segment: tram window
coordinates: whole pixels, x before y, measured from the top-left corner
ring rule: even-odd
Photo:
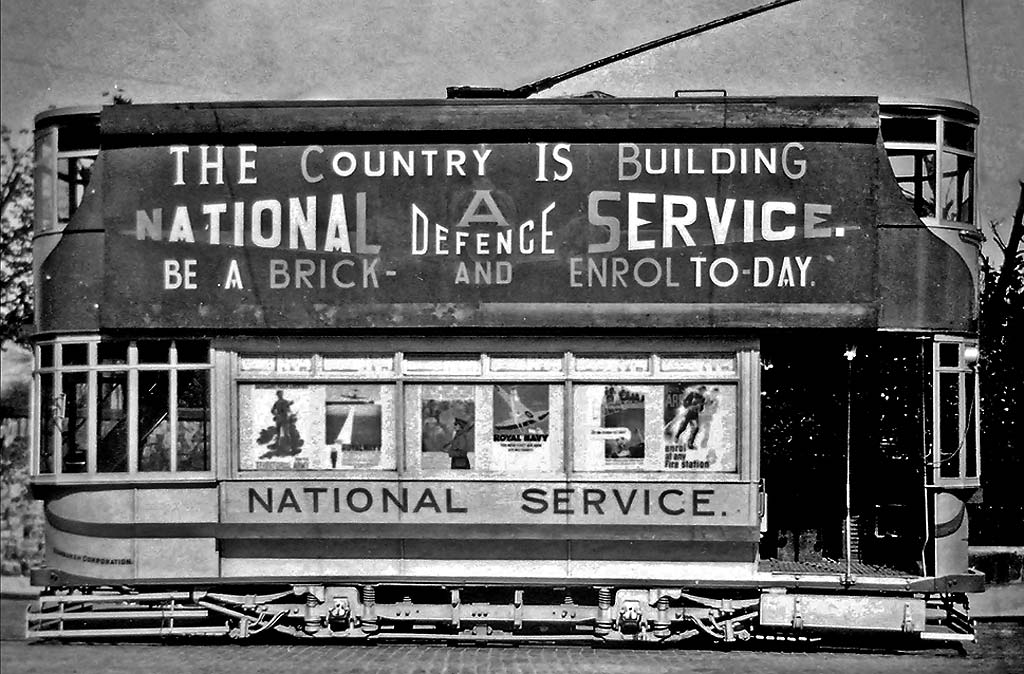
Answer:
[[[938,343],[939,355],[939,367],[950,367],[955,368],[959,366],[960,362],[960,343]]]
[[[955,338],[939,337],[934,344],[933,409],[932,433],[934,478],[947,484],[952,481],[962,485],[965,481],[976,486],[980,474],[978,443],[978,401],[977,378],[972,362],[968,362],[968,353],[975,350],[966,342]]]
[[[88,344],[82,343],[70,343],[62,345],[62,366],[83,366],[88,365]]]
[[[170,342],[166,340],[160,341],[141,341],[137,343],[138,359],[139,363],[169,363]]]
[[[575,387],[574,422],[577,451],[576,470],[587,471],[615,470],[735,472],[737,468],[736,424],[737,414],[737,384],[710,382],[681,382],[659,385],[621,384],[581,385]]]
[[[479,449],[485,440],[483,423],[478,423],[477,411],[479,407],[475,387],[471,385],[449,384],[407,385],[405,400],[410,467],[425,471],[454,470],[480,471]]]
[[[939,435],[940,449],[939,456],[941,477],[956,477],[960,475],[959,455],[962,448],[960,428],[960,396],[958,374],[942,372],[939,376]]]
[[[942,156],[942,177],[940,183],[940,190],[943,219],[953,221],[969,223],[973,221],[973,200],[972,187],[973,159],[945,151]]]
[[[974,128],[953,122],[946,122],[944,126],[944,133],[945,145],[954,148],[970,152],[974,152]]]
[[[119,342],[115,341],[111,342],[104,341],[99,343],[98,348],[98,363],[101,365],[110,365],[127,364],[127,358],[128,342]]]
[[[966,418],[967,426],[965,432],[965,449],[966,453],[965,460],[966,467],[965,476],[971,478],[978,478],[978,460],[976,436],[976,416],[973,412],[976,398],[975,381],[975,375],[972,371],[965,374],[966,402],[969,408]]]
[[[50,344],[44,344],[39,347],[39,366],[42,368],[46,368],[53,367],[54,363],[54,346]]]
[[[77,337],[72,340],[39,345],[37,373],[40,393],[38,467],[39,473],[141,473],[209,470],[209,346],[186,343],[186,359],[196,362],[180,362],[173,340],[143,342],[86,340]]]
[[[127,372],[99,372],[98,376],[97,397],[97,471],[101,473],[120,472],[127,472],[128,468],[128,393],[128,379]]]
[[[240,466],[242,470],[306,470],[395,469],[394,433],[394,386],[376,383],[355,382],[343,383],[297,383],[293,381],[270,382],[240,385],[239,393]]]
[[[88,374],[84,372],[73,372],[63,374],[62,380],[63,420],[61,424],[62,446],[62,471],[66,473],[79,473],[87,471],[88,427]],[[67,356],[67,347],[65,347],[63,356]]]
[[[170,434],[169,373],[165,371],[140,371],[138,375],[138,413],[137,417],[138,459],[138,470],[145,472],[170,470]],[[142,359],[142,351],[140,347],[140,362]]]
[[[53,463],[55,421],[58,417],[55,408],[56,403],[53,384],[54,375],[50,373],[42,373],[40,377],[40,414],[39,455],[38,470],[40,474],[52,473],[54,469]],[[52,347],[48,347],[51,353],[50,363],[52,366]]]
[[[59,188],[57,192],[57,208],[58,222],[67,223],[74,214],[84,197],[86,187],[91,176],[92,167],[95,158],[90,156],[77,157],[73,156],[58,156],[57,171],[59,183]]]
[[[178,363],[205,363],[209,362],[209,343],[200,341],[175,341]]]
[[[209,453],[208,449],[209,425],[209,399],[208,372],[193,370],[183,370],[178,373],[177,394],[177,471],[202,471],[209,470]],[[179,348],[179,362],[182,355]]]
[[[915,213],[920,217],[933,217],[935,213],[934,187],[935,183],[935,152],[928,150],[894,150],[889,153],[890,162],[898,184],[905,198],[913,205]]]
[[[881,130],[884,141],[888,143],[896,142],[935,143],[936,135],[935,120],[931,119],[907,118],[893,117],[895,118],[882,118],[881,123]]]
[[[518,474],[560,472],[563,468],[563,432],[564,404],[563,387],[555,385],[517,381],[480,384],[418,384],[405,386],[407,465],[412,472],[463,471],[482,473]]]

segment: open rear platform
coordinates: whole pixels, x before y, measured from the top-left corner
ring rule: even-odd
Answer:
[[[807,561],[791,561],[775,559],[760,560],[758,570],[763,573],[822,575],[827,574],[846,574],[847,566],[845,561],[826,559]],[[915,578],[915,574],[879,565],[867,564],[860,562],[851,562],[850,571],[853,575],[876,577],[901,578]]]

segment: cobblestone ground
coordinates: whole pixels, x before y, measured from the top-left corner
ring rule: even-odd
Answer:
[[[832,674],[879,672],[910,674],[1024,672],[1024,623],[982,623],[979,629],[979,642],[964,657],[949,648],[907,653],[793,652],[767,652],[678,649],[662,650],[523,645],[482,647],[409,644],[345,645],[270,645],[48,644],[26,643],[19,639],[24,602],[2,601],[3,644],[0,653],[0,666],[4,674],[56,672],[61,673],[159,674],[179,672],[307,674],[348,672],[359,673],[474,673],[547,674],[558,672],[613,674],[689,672],[708,674],[754,671],[763,674],[813,672]]]

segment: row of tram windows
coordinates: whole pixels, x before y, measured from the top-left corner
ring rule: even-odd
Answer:
[[[77,339],[36,345],[36,469],[39,474],[143,474],[211,471],[211,421],[231,429],[230,470],[244,476],[284,471],[398,471],[410,474],[558,474],[566,471],[691,472],[739,476],[741,418],[750,413],[748,382],[756,365],[756,352],[740,350],[700,355],[522,355],[416,356],[393,353],[382,355],[273,355],[222,353],[215,360],[231,382],[214,401],[210,393],[215,361],[208,343],[196,341],[143,340],[127,342]]]
[[[101,341],[94,339],[37,344],[36,349],[36,400],[38,455],[36,467],[39,474],[188,472],[210,470],[210,348],[206,341]]]
[[[277,356],[239,355],[236,361],[238,472],[397,470],[406,474],[514,475],[612,471],[738,475],[739,445],[744,388],[741,384],[753,363],[752,352],[734,351],[720,354],[611,356],[562,353],[529,356],[474,354],[463,357],[392,354],[377,356]]]
[[[216,437],[232,438],[226,464],[233,474],[255,476],[272,472],[397,471],[407,474],[556,474],[568,472],[695,473],[714,480],[741,477],[743,438],[754,438],[759,396],[756,382],[764,365],[756,351],[741,349],[703,354],[585,355],[567,352],[542,355],[481,354],[432,356],[395,353],[369,355],[221,353],[216,359],[221,385],[216,401],[211,394],[214,354],[208,342],[195,340],[100,341],[96,338],[68,338],[36,345],[35,468],[38,474],[128,474],[207,473],[212,470],[212,422],[226,430]],[[924,398],[932,401],[921,412],[934,484],[975,484],[980,477],[976,343],[956,337],[936,337],[928,346]],[[770,378],[765,378],[768,405],[772,399]],[[905,395],[920,399],[920,388]]]

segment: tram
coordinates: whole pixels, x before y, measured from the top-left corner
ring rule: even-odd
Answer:
[[[350,639],[638,641],[824,639],[855,634],[948,644],[974,640],[966,594],[983,590],[983,576],[968,567],[966,505],[980,488],[977,328],[979,234],[974,196],[976,109],[953,101],[887,102],[870,97],[706,98],[192,103],[53,110],[36,118],[33,493],[46,504],[46,565],[31,576],[44,592],[26,614],[29,638],[79,639],[203,635]]]

